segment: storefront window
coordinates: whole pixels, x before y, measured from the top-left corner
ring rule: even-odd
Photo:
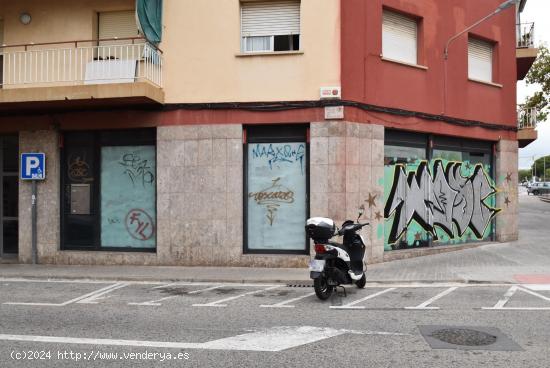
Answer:
[[[63,169],[62,243],[64,249],[113,250],[155,250],[156,244],[156,161],[155,130],[137,129],[129,131],[76,132],[64,134],[64,147],[62,155]]]
[[[305,129],[289,130],[290,135],[280,136],[281,129],[273,131],[268,128],[251,128],[248,135],[249,139],[246,150],[246,244],[245,251],[252,253],[306,253],[306,246],[305,221],[307,217],[307,177],[308,173],[307,146],[305,139]]]
[[[423,135],[390,131],[386,134],[385,157],[385,206],[384,210],[385,220],[384,228],[385,242],[385,250],[390,250],[466,243],[490,240],[494,234],[494,216],[500,211],[495,208],[496,200],[496,189],[493,178],[492,157],[492,145],[488,142],[459,139],[435,136],[431,138]],[[434,149],[426,149],[430,145]]]

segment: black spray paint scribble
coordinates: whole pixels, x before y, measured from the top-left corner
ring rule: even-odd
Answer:
[[[389,243],[395,243],[403,234],[413,219],[419,224],[437,240],[436,226],[443,230],[451,239],[463,236],[468,226],[478,239],[482,239],[487,227],[492,219],[500,210],[488,206],[484,201],[490,196],[496,193],[496,189],[491,183],[481,164],[475,165],[473,173],[470,177],[463,177],[460,173],[462,163],[449,162],[445,168],[441,160],[435,160],[433,167],[433,175],[429,170],[427,162],[422,162],[415,171],[407,173],[404,165],[396,165],[392,186],[384,211],[385,219],[395,214],[389,237]],[[455,224],[456,232],[452,228]]]
[[[128,175],[132,182],[135,187],[136,182],[140,183],[144,188],[148,184],[152,185],[155,180],[154,174],[151,167],[148,162],[148,161],[140,158],[139,154],[135,153],[127,153],[122,156],[122,160],[118,163],[124,168],[124,174]]]
[[[252,154],[254,158],[267,158],[270,169],[272,169],[273,164],[283,162],[290,163],[299,162],[303,173],[303,166],[306,149],[304,144],[300,144],[295,150],[290,144],[269,144],[269,146],[257,144],[252,150]]]

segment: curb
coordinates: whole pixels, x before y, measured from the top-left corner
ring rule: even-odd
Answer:
[[[48,275],[41,276],[31,275],[9,275],[11,276],[0,275],[0,281],[15,280],[19,280],[74,281],[78,281],[133,282],[143,282],[160,283],[165,282],[169,283],[180,282],[214,283],[261,284],[269,283],[278,284],[285,284],[291,287],[309,287],[313,284],[311,279],[284,279],[272,278],[261,279],[211,278],[190,277],[176,278],[172,277],[164,278],[160,278],[137,276],[110,277],[106,276],[70,276]],[[404,280],[393,280],[367,279],[367,285],[386,284],[413,284],[415,283],[428,284],[449,283],[473,285],[478,284],[515,284],[518,282],[513,282],[506,280],[447,279],[443,280],[412,279]]]

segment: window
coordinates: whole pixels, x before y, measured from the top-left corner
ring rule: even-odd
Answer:
[[[473,38],[469,38],[468,45],[468,75],[469,79],[487,82],[492,82],[493,80],[492,74],[493,66],[493,44],[489,42]]]
[[[64,147],[62,153],[62,245],[63,249],[108,250],[131,250],[154,251],[156,247],[156,140],[154,129],[136,129],[129,131],[120,130],[85,132],[70,132],[64,134]]]
[[[243,2],[241,6],[241,33],[242,41],[241,50],[244,52],[263,52],[286,51],[300,50],[300,1],[270,1],[268,2]]]
[[[382,39],[382,57],[412,64],[417,64],[417,41],[418,25],[415,19],[391,11],[383,10]]]
[[[126,11],[103,12],[98,13],[98,39],[119,38],[124,38],[139,37],[138,28],[136,23],[135,10],[130,10]],[[100,42],[100,45],[111,45],[119,43],[130,44],[132,41],[106,41]]]
[[[247,143],[245,147],[245,249],[245,253],[263,253],[274,254],[278,253],[309,254],[308,244],[304,225],[308,215],[308,157],[305,126],[296,125],[292,126],[252,126],[246,128]]]

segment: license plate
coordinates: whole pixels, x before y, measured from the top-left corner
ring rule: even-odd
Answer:
[[[325,264],[325,260],[311,260],[309,266],[310,271],[317,272],[322,272],[324,269]]]

